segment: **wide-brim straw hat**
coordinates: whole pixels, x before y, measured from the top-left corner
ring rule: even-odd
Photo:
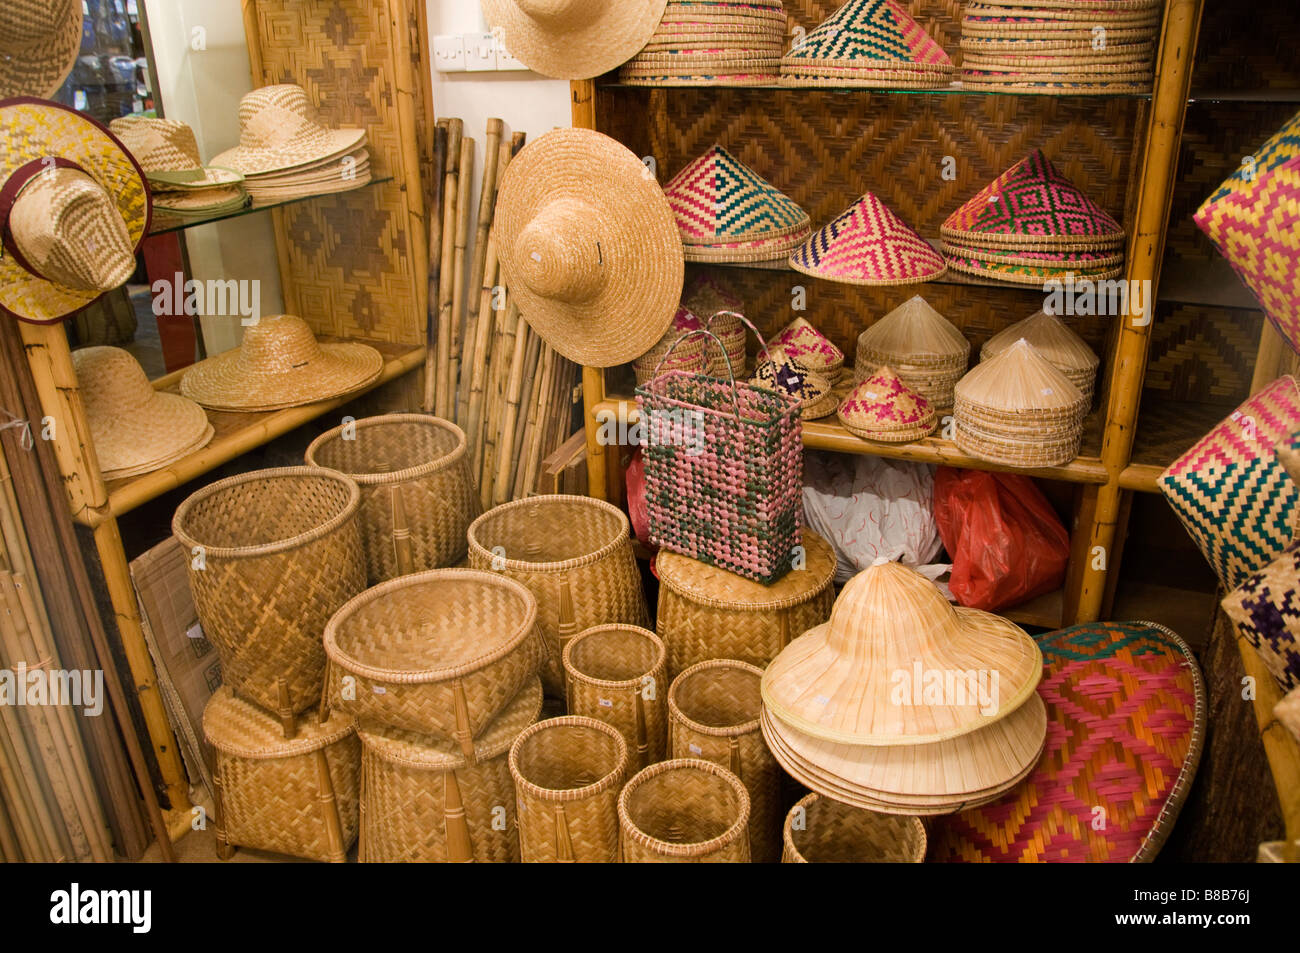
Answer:
[[[676,174],[663,189],[685,243],[695,245],[722,245],[737,247],[737,243],[774,242],[809,233],[810,217],[797,203],[743,164],[718,143]]]
[[[573,80],[593,78],[614,69],[637,53],[653,35],[665,12],[666,0],[483,0],[483,10],[493,31],[501,30],[500,38],[513,55],[535,72],[554,78]]]
[[[243,174],[235,170],[203,166],[192,127],[182,121],[142,116],[129,116],[112,120],[109,127],[138,162],[153,185],[164,190],[206,190],[221,186],[237,185],[244,180]]]
[[[945,50],[894,0],[849,0],[787,53],[782,60],[783,73],[788,67],[827,68],[927,69],[950,74],[954,66]]]
[[[115,347],[95,346],[74,350],[72,357],[100,468],[106,479],[117,479],[154,470],[206,445],[214,434],[205,413],[199,405],[183,396],[155,391],[137,360],[126,351]]]
[[[83,8],[80,0],[6,0],[0,7],[0,99],[18,96],[30,96],[47,99],[57,92],[75,65],[80,52],[83,24]]]
[[[875,745],[913,745],[942,741],[974,731],[1009,715],[1024,703],[1041,678],[1042,656],[1035,641],[1014,623],[993,614],[950,605],[933,582],[901,564],[882,560],[851,578],[837,598],[828,623],[795,639],[765,670],[762,688],[764,704],[782,721],[813,737],[848,744]],[[955,686],[946,698],[911,697],[915,671],[928,684],[933,673]],[[980,699],[976,687],[997,697]],[[968,675],[980,683],[967,686]]]
[[[870,377],[856,385],[839,405],[836,412],[839,420],[849,431],[865,439],[893,443],[906,442],[923,438],[933,433],[937,426],[937,418],[934,406],[910,388],[887,366],[883,366]]]
[[[0,308],[22,321],[40,324],[55,323],[127,281],[136,268],[135,254],[150,226],[149,188],[143,171],[112,133],[90,117],[54,103],[30,98],[16,98],[0,103],[0,230],[4,252],[0,257]]]
[[[303,87],[294,84],[277,84],[256,89],[245,95],[239,105],[240,144],[213,157],[210,166],[234,169],[247,177],[296,168],[353,152],[366,140],[366,130],[357,128],[334,129],[325,126]]]
[[[181,393],[210,409],[240,411],[265,411],[303,405],[351,394],[374,382],[383,371],[384,359],[377,349],[357,342],[319,343],[305,321],[291,314],[262,317],[258,323],[247,328],[240,346],[194,365],[181,379]]]
[[[644,164],[624,146],[605,135],[586,129],[559,129],[529,144],[514,158],[501,182],[493,230],[502,274],[529,325],[562,356],[585,366],[609,367],[631,361],[663,338],[678,308],[684,275],[682,244],[668,201]]]
[[[790,396],[800,401],[802,418],[806,420],[818,419],[834,413],[837,401],[830,381],[822,375],[810,370],[777,347],[768,351],[769,359],[760,362],[751,380],[755,384]]]
[[[789,261],[793,269],[809,275],[847,284],[885,286],[917,283],[940,278],[947,271],[944,259],[932,246],[900,219],[874,194],[866,193],[831,222],[812,234],[809,239],[791,253]]]
[[[237,210],[247,205],[250,200],[248,193],[240,187],[235,187],[180,191],[154,192],[152,199],[154,208],[159,211],[176,215],[208,215]]]

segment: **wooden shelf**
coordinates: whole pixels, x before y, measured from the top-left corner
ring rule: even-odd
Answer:
[[[325,197],[359,191],[381,184],[392,182],[393,176],[380,176],[372,179],[364,184],[351,189],[300,197],[281,201],[265,202],[254,201],[248,206],[211,215],[201,216],[183,216],[171,214],[164,210],[155,208],[153,213],[149,235],[151,236],[180,231],[199,226],[227,220],[278,208],[282,208]]]
[[[1062,627],[1064,618],[1064,589],[1059,589],[1035,598],[1017,606],[1002,610],[996,613],[1011,621],[1023,626],[1031,626],[1054,630]]]
[[[716,89],[769,90],[805,96],[811,93],[828,93],[842,95],[895,95],[1009,97],[1037,97],[1059,99],[1109,100],[1114,99],[1151,99],[1151,93],[1108,93],[1102,92],[1061,94],[1056,92],[1025,90],[1009,92],[964,88],[959,79],[944,87],[928,89],[902,88],[871,88],[852,86],[837,86],[797,87],[774,83],[736,87],[711,83],[665,86],[647,86],[630,84],[611,80],[599,82],[597,86],[602,90],[674,91],[672,90],[709,88]]]

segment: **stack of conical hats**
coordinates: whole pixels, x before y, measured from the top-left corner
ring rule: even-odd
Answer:
[[[1043,467],[1063,465],[1077,457],[1089,404],[1077,386],[1023,338],[996,356],[975,366],[955,387],[956,444],[962,451],[985,461],[1020,467]]]
[[[947,270],[942,256],[916,232],[900,219],[875,194],[867,193],[792,251],[788,264],[796,270],[812,276],[842,283],[875,286],[904,285],[932,280],[942,276]]]
[[[801,317],[793,320],[769,341],[771,351],[779,350],[797,360],[811,371],[820,374],[834,385],[839,382],[843,371],[844,353],[807,320]]]
[[[951,606],[933,583],[912,569],[883,559],[849,580],[834,605],[830,620],[797,638],[769,665],[762,678],[762,733],[773,755],[794,778],[821,794],[859,807],[894,814],[945,814],[994,800],[1029,774],[1044,748],[1047,712],[1035,689],[1041,677],[1042,655],[1033,639],[1013,623],[993,614]]]
[[[850,0],[785,54],[780,63],[782,85],[807,86],[897,88],[933,88],[947,86],[953,78],[954,67],[946,52],[895,0]]]
[[[824,376],[811,370],[779,348],[773,348],[768,351],[768,359],[760,361],[751,383],[794,397],[800,401],[802,419],[809,420],[825,417],[835,412],[837,402],[830,381]]]
[[[625,84],[643,86],[750,86],[777,83],[787,24],[781,0],[745,0],[744,4],[727,0],[668,0],[660,25],[643,50],[621,67],[619,79]]]
[[[1026,340],[1050,363],[1063,373],[1081,392],[1090,407],[1094,396],[1095,382],[1100,362],[1098,356],[1087,343],[1055,316],[1040,310],[991,337],[980,350],[981,361],[986,361],[998,355],[1021,339]]]
[[[914,391],[928,402],[938,414],[948,413],[953,408],[953,388],[966,372],[971,345],[958,329],[935,310],[920,295],[911,298],[859,334],[855,358],[855,378],[860,381],[867,379],[886,364]]]
[[[889,443],[908,442],[926,437],[936,429],[937,419],[934,409],[925,398],[919,396],[900,379],[890,367],[882,366],[879,370],[855,386],[837,408],[837,416],[847,430],[865,439]]]

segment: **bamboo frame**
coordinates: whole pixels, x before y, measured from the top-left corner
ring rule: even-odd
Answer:
[[[428,213],[429,235],[427,245],[429,252],[429,271],[426,299],[426,345],[437,340],[438,318],[440,299],[444,177],[447,159],[448,130],[446,124],[438,124],[435,129],[433,167],[431,171],[433,200]],[[422,408],[425,413],[433,413],[436,405],[437,371],[436,349],[430,346],[426,348],[424,391]]]
[[[465,265],[470,230],[472,185],[475,155],[475,142],[472,137],[462,136],[457,173],[457,219],[453,246],[452,303],[450,366],[449,419],[460,420],[456,413],[458,406],[456,396],[458,392],[466,330],[464,325],[467,275]]]
[[[463,124],[460,119],[449,119],[447,129],[447,154],[443,193],[443,220],[441,228],[440,283],[436,349],[437,380],[435,390],[435,408],[438,416],[450,420],[454,413],[452,361],[454,306],[453,281],[455,233],[457,220],[458,178]]]
[[[462,350],[462,361],[473,367],[477,355],[470,342],[477,342],[477,325],[483,313],[481,297],[474,290],[482,288],[488,263],[489,236],[494,210],[504,122],[498,118],[489,118],[486,127],[484,164],[476,226],[473,263],[469,283],[470,294],[464,317],[464,346]],[[462,374],[458,384],[457,407],[457,419],[464,419],[470,396],[470,384],[466,375]]]

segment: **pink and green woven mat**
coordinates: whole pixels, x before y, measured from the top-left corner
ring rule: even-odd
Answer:
[[[681,170],[664,189],[685,242],[689,244],[717,244],[761,241],[795,234],[809,227],[809,218],[799,205],[739,161],[720,145],[716,145]]]
[[[863,66],[888,67],[929,66],[952,70],[952,62],[942,47],[894,0],[850,0],[810,33],[783,58],[783,65]]]
[[[1260,571],[1249,578],[1222,601],[1222,606],[1243,637],[1252,644],[1284,694],[1300,686],[1300,548],[1300,540],[1288,545],[1279,556]]]
[[[896,285],[927,281],[942,276],[946,270],[944,259],[932,246],[900,219],[875,194],[867,193],[832,221],[816,232],[790,255],[790,265],[800,272],[838,282],[865,285]]]

